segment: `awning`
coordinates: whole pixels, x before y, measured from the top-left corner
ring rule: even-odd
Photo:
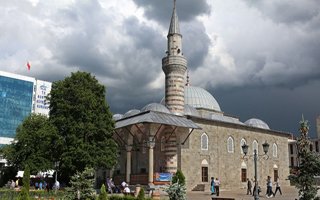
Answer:
[[[153,111],[146,111],[127,118],[121,119],[117,121],[116,120],[115,129],[117,129],[122,128],[131,125],[143,123],[154,123],[159,124],[170,125],[180,127],[196,129],[202,129],[192,121],[188,119],[183,116],[179,116],[171,114]]]

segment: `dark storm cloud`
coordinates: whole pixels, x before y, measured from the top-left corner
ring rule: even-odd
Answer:
[[[105,27],[111,22],[109,17],[101,7],[97,1],[86,1],[84,2],[79,2],[59,11],[56,15],[56,19],[61,27],[67,30],[69,29],[71,33],[70,34],[66,33],[65,37],[60,38],[55,45],[57,54],[54,56],[60,63],[70,67],[78,66],[79,70],[92,71],[98,74],[103,74],[107,76],[115,76],[117,73],[114,67],[115,61],[109,57],[113,57],[106,52],[100,51],[105,48],[103,42],[109,38],[105,38]],[[109,67],[106,65],[112,65]]]
[[[177,10],[178,16],[180,23],[181,34],[183,35],[183,51],[188,60],[188,65],[189,69],[194,69],[203,64],[204,59],[207,55],[209,47],[211,44],[210,40],[207,34],[203,23],[196,19],[197,16],[205,15],[209,15],[211,12],[211,8],[205,0],[194,1],[188,0],[182,1],[177,1]],[[145,14],[147,18],[153,19],[161,23],[165,28],[169,27],[169,23],[170,19],[172,13],[173,1],[163,1],[133,0],[137,5],[144,8]]]
[[[267,1],[259,0],[245,0],[248,4],[257,8],[265,15],[273,20],[278,23],[303,23],[308,22],[320,15],[319,14],[319,1],[315,0],[302,1],[298,0],[284,0],[280,1],[276,0]]]
[[[173,5],[173,0],[152,0],[154,1],[146,0],[133,0],[139,7],[143,7],[144,8],[146,17],[149,18],[154,19],[162,24],[166,26],[171,16]],[[178,0],[177,3],[177,12],[179,16],[178,16],[180,21],[190,21],[194,19],[198,16],[201,15],[209,15],[211,11],[211,9],[206,0],[196,0],[198,1],[190,0]]]
[[[302,112],[311,122],[320,113],[315,102],[319,102],[320,56],[320,4],[315,0],[302,1],[296,0],[271,0],[267,1],[257,0],[234,0],[230,1],[212,0],[177,0],[177,9],[183,41],[183,52],[188,60],[189,75],[193,86],[205,87],[216,97],[223,111],[232,115],[239,115],[242,122],[252,117],[260,118],[268,123],[274,129],[294,132]],[[161,68],[161,60],[165,55],[167,41],[166,38],[173,6],[173,0],[141,0],[43,1],[13,0],[0,3],[0,25],[2,29],[0,40],[0,62],[2,70],[34,77],[42,80],[53,81],[60,80],[78,70],[90,72],[107,88],[107,98],[112,111],[118,113],[123,113],[132,108],[140,109],[148,103],[159,102],[164,95],[164,75]],[[28,59],[32,65],[31,70],[27,72],[25,64]],[[304,95],[306,98],[297,98]]]
[[[182,23],[181,29],[182,29],[181,33],[183,36],[183,51],[188,60],[188,69],[193,70],[202,65],[205,58],[208,54],[209,46],[212,45],[210,39],[206,33],[205,28],[203,24],[197,20],[194,20],[188,23]]]
[[[290,89],[275,87],[264,87],[264,88],[252,86],[253,87],[241,87],[229,89],[219,89],[212,91],[219,103],[223,111],[230,114],[235,114],[240,117],[240,121],[244,122],[251,118],[257,118],[263,120],[269,125],[271,129],[284,131],[293,133],[293,134],[298,135],[299,122],[303,113],[305,119],[309,119],[311,127],[310,132],[312,137],[316,136],[315,118],[320,114],[320,109],[317,102],[320,102],[320,92],[318,92],[320,85],[320,81],[313,81],[309,84],[294,89]]]
[[[145,49],[150,50],[152,55],[155,59],[160,58],[159,56],[163,56],[165,55],[166,43],[165,44],[166,38],[161,35],[161,33],[154,29],[148,26],[144,23],[140,23],[138,19],[134,17],[129,17],[131,18],[126,19],[123,24],[124,31],[132,38],[138,52],[140,48],[141,49]]]

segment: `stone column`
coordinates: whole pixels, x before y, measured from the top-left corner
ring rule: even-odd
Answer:
[[[149,148],[149,162],[148,179],[149,185],[153,185],[153,180],[154,182],[153,178],[154,172],[154,151],[155,143],[153,140],[152,142],[153,138],[152,136],[150,137],[149,138],[148,146]]]
[[[131,168],[131,154],[132,146],[128,145],[126,147],[126,160],[127,158],[126,163],[126,181],[129,185],[130,182]]]

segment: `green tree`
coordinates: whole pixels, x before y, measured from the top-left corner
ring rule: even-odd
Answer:
[[[117,153],[117,146],[112,137],[112,132],[114,128],[114,122],[110,111],[106,101],[106,92],[105,87],[98,82],[96,78],[85,72],[77,72],[71,74],[71,76],[59,81],[53,83],[49,98],[50,104],[50,120],[57,128],[59,133],[62,137],[64,142],[59,154],[60,158],[60,168],[59,170],[62,180],[68,182],[70,177],[77,171],[83,171],[85,167],[102,168],[110,168],[116,163]]]
[[[18,199],[21,200],[28,200],[30,199],[29,195],[30,183],[30,170],[28,166],[26,166],[24,170],[23,181],[23,186]]]
[[[179,168],[176,173],[172,178],[172,183],[177,183],[178,181],[180,185],[185,185],[185,177],[183,173]]]
[[[99,198],[97,199],[102,200],[107,200],[107,195],[106,188],[104,184],[102,184],[100,191]]]
[[[317,193],[317,189],[315,180],[314,176],[320,176],[320,160],[319,156],[310,150],[310,145],[311,143],[308,134],[309,128],[308,121],[302,117],[302,121],[300,121],[300,128],[299,130],[301,134],[297,139],[298,159],[300,162],[297,168],[297,174],[289,176],[289,178],[295,185],[299,190],[300,200],[310,200],[314,199]]]
[[[95,191],[93,187],[94,185],[94,169],[92,168],[85,168],[85,170],[81,172],[77,172],[76,174],[72,176],[70,181],[71,187],[67,189],[67,199],[72,199],[72,200],[76,199],[85,200],[89,199],[91,200],[95,199]]]
[[[29,167],[32,173],[35,173],[39,171],[45,171],[52,168],[53,162],[53,158],[55,154],[55,149],[59,148],[59,144],[60,138],[57,133],[57,129],[51,124],[46,116],[37,114],[32,114],[27,117],[17,129],[15,138],[13,143],[9,145],[4,146],[1,150],[3,157],[7,160],[8,164],[16,169],[23,169],[25,165]]]

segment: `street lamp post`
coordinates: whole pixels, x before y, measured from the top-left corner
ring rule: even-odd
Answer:
[[[59,161],[56,161],[55,164],[55,171],[56,169],[55,178],[55,184],[54,182],[55,189],[55,193],[56,193],[58,188],[57,187],[57,174],[59,165]]]
[[[255,183],[254,200],[259,200],[258,190],[257,173],[257,164],[258,156],[257,151],[258,150],[254,149],[254,153],[253,157],[254,163],[254,171]],[[264,154],[260,155],[262,156],[266,156],[265,159],[268,159],[268,155],[267,155],[269,147],[269,145],[266,141],[263,145],[262,143]],[[244,157],[247,155],[249,146],[247,144],[243,144],[242,147],[243,153],[245,154]]]

